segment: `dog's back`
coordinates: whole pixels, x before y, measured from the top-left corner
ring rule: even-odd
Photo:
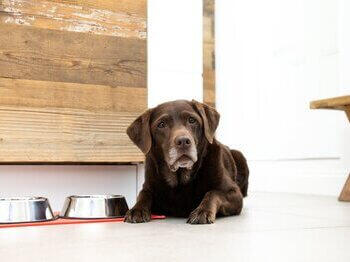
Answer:
[[[244,156],[240,151],[230,149],[231,153],[236,165],[237,169],[237,183],[241,190],[241,192],[244,197],[247,196],[248,186],[249,173],[249,169],[247,163],[247,162]]]

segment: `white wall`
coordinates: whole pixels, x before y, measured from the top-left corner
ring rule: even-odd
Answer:
[[[149,79],[148,83],[149,91],[149,106],[152,107],[166,101],[180,99],[195,99],[202,101],[203,92],[202,87],[202,15],[202,0],[180,0],[176,1],[164,0],[148,0],[148,43],[149,47],[148,52],[149,59],[148,64],[149,68],[148,75]]]
[[[149,105],[154,106],[165,101],[184,98],[202,100],[202,0],[180,0],[176,1],[164,0],[148,0],[148,11],[149,15],[148,24],[148,60],[149,66],[148,79]],[[141,187],[142,181],[137,182],[138,177],[141,181],[143,172],[137,175],[136,166],[26,166],[0,166],[0,196],[39,195],[48,196],[55,211],[61,209],[65,196],[72,194],[112,193],[125,195],[130,206],[135,202],[137,186]]]
[[[350,131],[344,113],[327,111],[309,111],[309,101],[349,93],[349,83],[346,69],[349,62],[349,25],[349,4],[344,1],[328,0],[320,1],[268,0],[264,1],[254,0],[235,0],[231,1],[217,0],[217,17],[216,21],[217,37],[217,105],[222,114],[222,119],[218,134],[221,140],[232,147],[240,149],[248,156],[251,172],[251,189],[261,191],[278,191],[337,195],[342,187],[350,164],[347,148]]]

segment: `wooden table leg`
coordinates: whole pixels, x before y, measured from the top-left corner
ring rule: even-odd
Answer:
[[[339,201],[343,201],[350,202],[350,174],[349,177],[348,177],[346,182],[345,183],[342,191],[338,199]]]
[[[350,122],[350,109],[346,110],[345,111],[345,112]]]

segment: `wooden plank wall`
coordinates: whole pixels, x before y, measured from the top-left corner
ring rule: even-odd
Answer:
[[[203,100],[205,103],[215,107],[215,103],[216,99],[215,94],[215,0],[203,0]]]
[[[147,108],[147,59],[146,0],[83,0],[1,0],[0,5],[0,163],[121,163],[143,161],[143,155],[131,142],[125,133],[126,127],[142,112]]]

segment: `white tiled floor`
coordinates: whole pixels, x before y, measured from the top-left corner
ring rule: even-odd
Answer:
[[[3,229],[0,230],[0,261],[10,262],[15,261],[46,261],[175,261],[236,261],[240,262],[251,261],[291,261],[296,262],[301,261],[314,262],[329,261],[333,262],[350,261],[350,203],[339,203],[335,197],[313,196],[276,193],[252,193],[245,201],[245,207],[241,216],[217,219],[216,223],[212,225],[196,226],[185,224],[185,219],[179,219],[169,218],[145,224],[107,223]]]

